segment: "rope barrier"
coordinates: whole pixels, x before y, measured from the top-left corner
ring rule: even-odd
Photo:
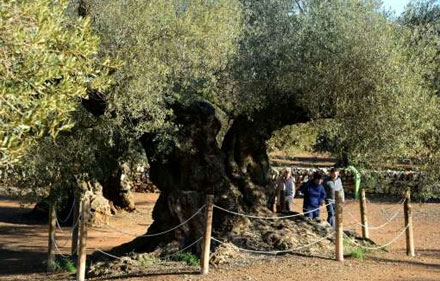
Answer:
[[[128,232],[122,231],[111,226],[107,223],[103,225],[110,229],[111,229],[116,232],[132,236],[137,237],[153,237],[163,235],[172,231],[179,228],[187,223],[191,220],[202,211],[205,207],[205,205],[204,205],[199,209],[190,217],[186,220],[180,224],[172,228],[162,232],[153,234],[148,234],[140,235]],[[92,212],[89,213],[93,214]]]
[[[122,260],[122,258],[111,254],[102,250],[98,248],[93,248],[94,250],[99,252],[105,255],[115,259]]]
[[[67,255],[62,254],[56,241],[53,237],[52,240],[52,241],[55,247],[56,252],[61,256],[61,257],[66,258],[69,256]]]
[[[350,212],[347,212],[350,217],[355,221],[355,224],[360,225],[360,226],[368,228],[370,230],[375,230],[380,229],[384,227],[393,221],[397,216],[400,212],[401,211],[397,211],[390,219],[387,218],[385,223],[379,226],[367,226],[358,221]]]
[[[382,207],[381,208],[382,213],[386,215],[387,217],[390,212],[390,210],[394,210],[393,211],[397,209],[402,208],[400,206],[405,203],[406,199],[402,199],[399,203],[398,201],[398,206],[392,207],[391,207],[386,210]]]
[[[361,245],[357,245],[361,248],[368,250],[376,250],[384,248],[392,244],[398,240],[403,234],[409,226],[408,224],[405,228],[403,228],[401,232],[394,238],[391,241],[380,246],[374,247],[369,247]],[[351,242],[355,244],[357,242],[350,237],[344,233],[345,237],[349,239]]]
[[[398,206],[388,207],[390,208],[384,209],[384,207],[381,207],[381,211],[382,213],[388,215],[386,214],[390,213],[390,210],[394,210],[393,211],[401,207],[399,206],[402,205],[405,201],[406,199],[404,198],[399,201],[400,202],[392,203],[393,204],[398,204]],[[373,204],[373,202],[372,202],[367,198],[366,200],[368,204]],[[375,218],[374,216],[373,218]]]
[[[64,220],[61,220],[61,224],[62,223],[68,222],[67,221],[70,217],[71,216],[76,202],[76,197],[73,202],[70,210],[67,216]]]
[[[70,231],[68,236],[66,240],[65,239],[64,244],[60,247],[64,248],[71,239],[73,234],[71,231]],[[64,231],[62,230],[60,225],[59,224],[58,220],[56,218],[56,224],[59,229],[61,233],[64,233]],[[79,222],[79,219],[78,219],[74,226],[73,227],[73,228],[77,226]]]
[[[297,214],[282,216],[271,216],[273,217],[265,216],[259,216],[249,215],[242,213],[237,212],[228,210],[214,204],[213,207],[228,213],[244,217],[256,219],[264,219],[269,220],[282,219],[291,218],[299,216],[302,216],[306,214],[312,213],[316,211],[321,209],[321,207],[305,212]],[[330,205],[332,203],[328,203],[322,207],[326,207]]]
[[[196,240],[192,243],[184,248],[179,250],[172,254],[167,255],[163,257],[162,258],[162,259],[166,259],[177,254],[181,252],[183,252],[187,250],[203,239],[203,237],[200,237],[200,238]],[[109,253],[105,251],[98,248],[91,248],[103,254],[112,258],[121,260],[124,258],[116,256]]]
[[[308,244],[292,249],[284,250],[276,250],[272,251],[258,250],[246,249],[239,247],[232,243],[237,248],[242,251],[259,254],[272,254],[276,255],[277,254],[294,252],[311,246],[319,243],[330,238],[331,237],[336,233],[332,231],[332,233],[324,237],[323,238]],[[219,240],[213,237],[210,239],[220,244],[224,244],[228,242],[226,242]]]
[[[56,225],[58,229],[61,233],[64,233],[65,232],[62,228],[60,224],[60,223],[56,217]],[[74,225],[71,226],[71,228],[73,228],[77,227],[80,220],[80,218],[78,218]]]

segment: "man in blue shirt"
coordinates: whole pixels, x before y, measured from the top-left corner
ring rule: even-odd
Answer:
[[[333,228],[335,224],[335,192],[338,191],[342,191],[342,202],[346,201],[345,200],[345,196],[343,187],[342,182],[339,176],[339,169],[335,168],[332,168],[330,172],[330,176],[324,184],[324,186],[326,190],[327,195],[325,200],[327,205],[328,218],[327,219],[328,222]]]
[[[303,211],[306,217],[313,219],[317,218],[318,220],[320,217],[320,206],[324,204],[324,201],[326,197],[326,193],[324,188],[322,184],[323,180],[321,173],[315,172],[312,179],[301,187],[300,191],[304,194]]]

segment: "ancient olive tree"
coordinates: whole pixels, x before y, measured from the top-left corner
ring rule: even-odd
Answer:
[[[4,167],[8,164],[16,163],[31,145],[35,144],[37,139],[49,135],[54,139],[60,132],[69,130],[73,125],[71,114],[76,108],[81,99],[87,96],[87,88],[101,90],[107,87],[110,81],[107,75],[107,60],[97,60],[98,44],[98,37],[92,34],[89,20],[79,20],[72,23],[64,14],[64,9],[68,1],[51,1],[47,0],[27,1],[8,0],[0,2],[0,165]]]
[[[277,0],[273,1],[151,1],[147,3],[139,0],[79,1],[78,10],[90,16],[101,39],[102,54],[118,57],[126,63],[115,74],[117,84],[103,98],[105,113],[143,145],[151,166],[150,177],[162,192],[153,212],[154,222],[146,233],[156,233],[179,224],[195,212],[204,202],[205,193],[215,194],[215,204],[236,211],[268,213],[272,194],[266,143],[273,131],[287,124],[295,124],[323,117],[335,119],[340,128],[341,148],[351,156],[366,157],[378,151],[392,153],[402,146],[418,142],[416,124],[412,118],[424,109],[418,101],[435,105],[424,79],[423,55],[413,51],[406,40],[410,31],[390,20],[382,13],[379,1],[324,1],[320,0],[298,1]],[[214,230],[218,236],[236,232],[246,238],[246,229],[252,229],[262,241],[271,247],[286,248],[296,243],[290,241],[280,243],[271,233],[272,227],[281,227],[280,223],[262,223],[250,224],[223,214],[214,214]],[[198,238],[202,233],[201,216],[164,237],[140,238],[118,248],[114,252],[147,251],[171,243],[181,246]],[[431,116],[423,115],[417,122],[424,123]],[[286,222],[286,228],[295,231],[294,225]]]

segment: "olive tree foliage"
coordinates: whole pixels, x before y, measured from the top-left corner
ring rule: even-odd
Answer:
[[[87,10],[101,39],[101,50],[103,54],[121,58],[126,63],[116,74],[117,85],[106,95],[107,109],[123,128],[132,128],[137,135],[169,127],[172,123],[173,104],[191,102],[197,99],[207,100],[219,107],[231,117],[246,116],[251,119],[262,110],[295,101],[307,111],[311,119],[331,117],[335,122],[328,133],[336,139],[335,153],[351,161],[374,162],[386,155],[392,157],[427,152],[422,136],[432,128],[438,100],[432,96],[432,88],[425,78],[434,66],[431,59],[437,50],[431,45],[425,47],[412,45],[410,40],[416,36],[413,30],[389,18],[382,10],[381,2],[374,0],[341,0],[325,1],[321,0],[211,1],[120,1],[107,1],[87,1]]]
[[[320,0],[296,1],[281,1],[242,1],[244,8],[244,39],[240,41],[237,81],[244,100],[256,101],[254,108],[263,107],[267,104],[281,104],[286,100],[294,99],[309,112],[312,119],[329,117],[335,120],[329,130],[336,140],[335,153],[349,160],[367,163],[383,159],[383,155],[394,156],[425,149],[420,136],[432,127],[432,121],[437,102],[425,78],[433,64],[426,62],[435,54],[435,48],[415,48],[409,43],[414,31],[388,18],[382,10],[381,2],[373,0],[324,1]]]
[[[432,57],[435,52],[435,48],[415,49],[409,44],[409,39],[413,36],[412,31],[393,22],[380,11],[381,7],[379,1],[343,1],[338,5],[320,2],[314,5],[328,5],[327,9],[318,9],[311,15],[313,24],[321,26],[310,31],[312,35],[309,47],[311,57],[319,56],[316,64],[306,64],[312,67],[304,70],[306,79],[303,83],[307,92],[305,96],[310,104],[316,104],[314,108],[320,108],[322,116],[331,112],[337,123],[331,130],[335,131],[338,138],[336,153],[347,160],[367,164],[372,162],[384,164],[387,158],[394,162],[396,157],[418,154],[424,152],[422,135],[433,126],[432,120],[435,115],[437,101],[424,77],[429,71],[430,66],[426,64],[425,58]],[[314,46],[320,48],[321,52],[317,52]],[[320,77],[326,77],[325,81]]]
[[[102,54],[120,58],[125,64],[115,74],[116,85],[105,97],[108,107],[107,112],[112,114],[123,128],[128,128],[138,136],[144,133],[170,127],[170,120],[172,116],[172,103],[188,103],[197,99],[205,99],[220,104],[226,100],[222,93],[223,85],[219,82],[220,73],[224,71],[235,51],[235,40],[239,33],[240,21],[240,6],[237,1],[221,0],[197,0],[193,1],[179,0],[158,0],[150,1],[134,0],[122,1],[118,0],[104,1],[87,1],[87,12],[93,20],[94,29],[101,38],[101,50]],[[72,2],[73,7],[78,5]]]
[[[68,1],[55,1],[47,0],[25,1],[5,0],[0,3],[0,165],[12,164],[17,162],[26,152],[28,148],[35,144],[37,139],[49,136],[53,139],[61,132],[70,130],[74,124],[71,113],[75,111],[80,100],[87,96],[87,88],[91,89],[102,90],[108,87],[110,82],[107,71],[110,61],[103,59],[97,61],[98,45],[98,37],[92,34],[90,20],[82,19],[72,22],[63,14]]]
[[[426,69],[424,77],[426,81],[430,86],[437,97],[440,97],[440,2],[437,0],[418,0],[410,2],[403,14],[399,19],[400,24],[411,29],[413,35],[409,41],[410,45],[416,52],[420,53],[427,49],[433,49],[436,51],[430,56],[422,56]],[[424,162],[428,169],[434,180],[438,181],[440,157],[440,121],[438,113],[440,106],[437,102],[435,109],[428,109],[434,111],[432,120],[433,126],[423,134],[424,146],[428,149],[424,156]]]
[[[432,48],[436,49],[435,56],[425,57],[426,62],[428,66],[431,66],[430,72],[425,78],[430,82],[435,89],[437,95],[440,95],[440,2],[437,0],[417,0],[410,3],[402,15],[399,19],[399,22],[403,25],[408,27],[414,32],[410,42],[415,49]]]
[[[15,166],[8,171],[8,178],[11,185],[19,187],[32,201],[38,201],[48,196],[62,204],[68,203],[66,199],[74,194],[79,195],[84,191],[83,182],[95,182],[104,183],[117,169],[120,163],[129,159],[135,161],[139,154],[135,152],[140,148],[123,138],[112,122],[104,116],[96,118],[83,107],[79,106],[72,115],[75,125],[67,132],[59,133],[55,143],[50,136],[42,137],[36,145],[32,146],[27,154],[23,156],[23,164]]]

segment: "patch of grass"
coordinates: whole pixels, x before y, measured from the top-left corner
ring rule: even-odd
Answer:
[[[353,249],[351,249],[350,256],[350,257],[362,260],[364,259],[366,252],[365,250],[359,247]]]
[[[344,255],[347,256],[361,260],[363,260],[367,251],[367,250],[358,246],[349,239],[350,238],[344,237],[343,243],[344,249]]]
[[[67,272],[73,274],[77,271],[75,263],[72,260],[65,258],[61,259],[58,259],[54,261],[54,270],[57,272]]]
[[[196,266],[200,264],[200,259],[196,256],[193,254],[189,252],[181,252],[171,256],[170,259],[174,261],[180,261],[185,262],[189,265],[194,266]]]

